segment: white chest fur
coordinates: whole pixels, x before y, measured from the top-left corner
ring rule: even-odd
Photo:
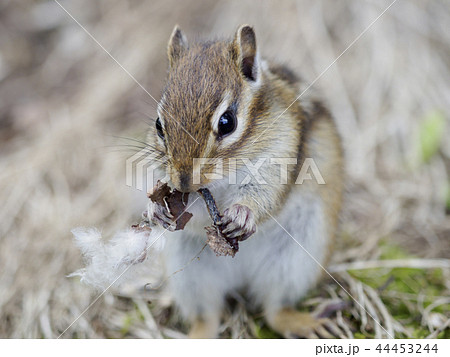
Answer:
[[[234,258],[228,257],[217,257],[207,247],[202,253],[199,259],[192,262],[181,272],[170,279],[169,285],[183,313],[187,316],[211,309],[219,309],[225,294],[233,290],[245,287],[255,302],[264,306],[266,310],[276,309],[286,304],[295,304],[311,287],[316,281],[321,269],[329,239],[326,234],[325,220],[322,201],[318,197],[306,192],[300,186],[293,189],[284,207],[278,214],[261,225],[256,233],[246,241],[240,243],[240,249]],[[198,218],[189,222],[184,231],[168,234],[165,252],[168,275],[183,267],[196,256],[205,243],[206,235],[203,227],[212,223],[200,198],[189,210]],[[195,200],[194,196],[190,199]]]

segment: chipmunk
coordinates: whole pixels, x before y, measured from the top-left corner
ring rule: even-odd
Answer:
[[[307,337],[326,334],[322,320],[295,309],[296,304],[319,280],[330,255],[337,232],[343,189],[343,156],[340,138],[332,117],[320,101],[305,95],[296,100],[304,83],[291,71],[283,66],[268,63],[260,57],[254,30],[251,26],[242,25],[230,41],[189,42],[178,26],[174,28],[168,44],[169,67],[167,80],[157,109],[158,115],[155,126],[148,134],[149,146],[167,159],[166,166],[170,185],[182,192],[190,192],[187,210],[194,215],[184,230],[168,234],[163,254],[168,272],[176,271],[185,266],[184,270],[169,280],[169,288],[182,315],[191,325],[189,336],[195,338],[217,338],[226,295],[236,291],[244,291],[254,305],[262,309],[269,326],[285,337]],[[211,250],[205,249],[198,259],[187,265],[204,246],[206,238],[204,227],[211,224],[205,205],[195,191],[205,187],[211,191],[223,216],[221,222],[222,232],[229,238],[239,237],[241,247],[235,257],[217,257]],[[148,202],[148,214],[150,219],[173,232],[172,216],[164,207]],[[325,183],[313,179],[299,180],[306,159],[312,159]],[[218,178],[216,174],[218,162],[224,174]],[[211,162],[203,163],[198,158],[208,158]]]

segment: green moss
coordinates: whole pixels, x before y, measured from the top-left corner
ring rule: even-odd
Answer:
[[[399,246],[392,244],[386,239],[380,243],[381,253],[380,258],[381,260],[396,259],[400,259],[413,258],[414,256],[412,255],[407,253],[404,249]]]
[[[355,332],[354,335],[355,339],[366,339],[367,337],[367,336],[360,332]]]
[[[443,136],[445,129],[446,120],[444,114],[438,111],[434,111],[426,116],[420,127],[420,146],[422,162],[425,163],[429,162],[433,156],[437,153],[441,144]]]
[[[126,315],[123,321],[120,332],[121,333],[123,337],[124,336],[128,334],[131,326],[132,326],[134,319],[131,313],[130,313]]]
[[[413,331],[412,336],[415,339],[422,339],[426,337],[430,334],[430,331],[424,329],[420,327],[418,327]]]
[[[255,330],[254,332],[256,337],[260,339],[277,339],[282,338],[282,337],[263,323],[260,321],[255,321]]]
[[[423,303],[424,308],[430,305],[434,299],[432,298],[445,294],[445,284],[442,269],[436,269],[394,268],[393,269],[381,268],[377,269],[355,270],[349,272],[353,277],[373,288],[380,291],[381,298],[391,314],[395,319],[401,322],[405,327],[410,329],[414,338],[422,338],[429,335],[430,331],[421,325],[422,317],[417,305],[419,296],[426,296],[427,298]],[[383,243],[381,246],[381,259],[396,259],[415,258],[398,246]],[[450,304],[446,304],[434,308],[433,311],[446,315],[450,315]],[[447,331],[443,331],[442,336],[446,336]]]

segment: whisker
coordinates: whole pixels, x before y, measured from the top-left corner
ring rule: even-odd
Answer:
[[[150,115],[146,113],[141,111],[138,111],[136,112],[144,116],[148,119],[150,119],[153,123],[156,122],[156,119],[151,116]],[[148,124],[143,118],[141,118],[139,119],[147,123]]]
[[[125,147],[134,148],[140,150],[148,150],[148,151],[152,150],[156,152],[159,151],[149,146],[144,146],[128,144],[117,144],[113,145],[108,145],[104,147]]]
[[[167,159],[162,155],[159,157],[152,156],[151,158],[150,155],[149,155],[144,156],[144,154],[142,160],[147,159],[154,161],[156,161],[162,163],[166,163],[167,161]],[[113,152],[126,153],[131,155],[135,155],[137,153],[135,150],[131,150],[123,149],[117,148],[119,149],[115,149],[109,150],[109,152]],[[148,154],[149,154],[152,152],[148,152]],[[156,154],[161,154],[159,153],[158,153]]]
[[[147,147],[151,147],[155,149],[156,149],[156,146],[153,144],[148,143],[144,141],[139,140],[134,138],[123,137],[119,136],[115,136],[113,135],[112,137],[119,139],[127,140],[132,141],[137,143],[142,144]]]

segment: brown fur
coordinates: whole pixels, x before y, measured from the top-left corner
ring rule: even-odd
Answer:
[[[327,224],[329,236],[333,238],[329,247],[326,262],[330,259],[336,236],[338,231],[339,219],[339,215],[342,204],[342,197],[344,188],[343,151],[340,137],[337,131],[336,126],[330,114],[321,102],[315,101],[310,117],[305,136],[305,157],[310,157],[314,158],[320,168],[323,177],[326,183],[325,185],[319,185],[314,182],[308,182],[312,190],[316,191],[322,198],[325,203],[326,217],[328,217],[328,224]]]
[[[193,158],[208,158],[225,159],[234,158],[246,158],[253,160],[263,157],[297,158],[297,165],[289,166],[288,185],[239,185],[239,204],[249,207],[253,213],[258,225],[278,213],[292,190],[306,190],[321,196],[324,205],[328,234],[330,238],[326,260],[328,261],[337,230],[343,187],[342,151],[339,136],[331,116],[319,100],[297,99],[301,82],[297,76],[284,66],[275,65],[263,66],[258,58],[254,31],[248,26],[241,26],[232,41],[213,41],[188,44],[178,27],[174,30],[168,48],[170,70],[159,107],[164,132],[166,139],[162,145],[155,132],[151,135],[158,150],[167,152],[169,170],[173,183],[180,189],[182,174],[189,175],[193,169]],[[212,127],[211,119],[225,98],[229,99],[229,106],[235,109],[245,125],[238,140],[224,146]],[[290,310],[282,310],[269,318],[270,325],[282,334],[292,333],[303,336],[321,329],[321,323],[310,316]],[[320,185],[315,181],[306,181],[301,187],[294,185],[304,158],[313,158],[320,170],[327,185]],[[192,335],[196,337],[209,335],[211,322],[198,320],[193,326]],[[269,175],[277,175],[278,169],[265,168]],[[199,188],[191,183],[186,190],[192,191]],[[203,177],[199,187],[208,183]],[[213,170],[213,164],[205,170]]]
[[[161,111],[164,129],[171,140],[166,142],[170,165],[175,172],[192,172],[192,157],[208,157],[212,158],[247,157],[251,159],[265,151],[270,151],[273,140],[283,135],[298,136],[294,140],[300,143],[301,120],[295,120],[290,124],[286,125],[284,117],[300,116],[301,111],[298,105],[293,105],[287,113],[280,119],[280,123],[285,129],[281,130],[278,125],[271,128],[251,146],[244,146],[240,141],[222,151],[214,149],[205,153],[209,134],[212,130],[210,123],[211,116],[227,91],[231,93],[233,103],[240,109],[243,105],[242,90],[248,85],[242,75],[239,60],[243,52],[252,53],[249,48],[240,47],[238,33],[232,42],[220,41],[190,43],[184,50],[179,49],[180,44],[176,44],[177,50],[170,49],[176,41],[172,38],[169,45],[170,70],[161,101]],[[295,100],[297,94],[293,86],[288,86],[289,80],[277,70],[273,73],[269,71],[262,73],[262,85],[252,94],[253,98],[249,106],[248,122],[243,135],[243,141],[253,142],[270,122]],[[175,29],[173,35],[178,39],[183,38]],[[192,137],[198,141],[197,145]]]

